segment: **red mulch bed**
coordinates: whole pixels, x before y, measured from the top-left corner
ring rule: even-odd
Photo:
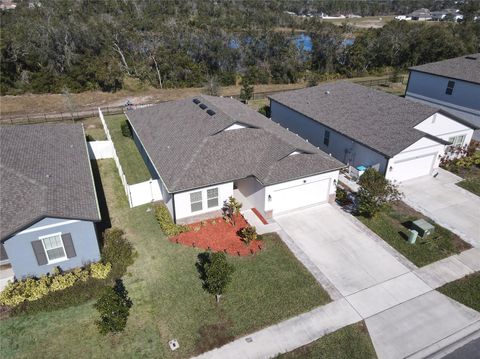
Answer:
[[[170,238],[170,241],[192,247],[197,247],[216,252],[222,251],[230,255],[241,256],[245,256],[253,254],[262,249],[263,243],[258,240],[253,241],[246,245],[237,234],[237,231],[249,225],[242,215],[237,215],[235,222],[235,226],[227,222],[222,218],[209,219],[205,221],[194,223],[188,225],[192,230]]]

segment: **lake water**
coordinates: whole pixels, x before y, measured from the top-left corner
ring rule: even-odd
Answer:
[[[312,51],[312,40],[310,36],[304,33],[301,33],[301,34],[294,37],[293,39],[298,49],[303,49],[308,52]],[[346,47],[346,46],[350,46],[354,44],[355,39],[351,38],[347,38],[342,41],[342,45]]]

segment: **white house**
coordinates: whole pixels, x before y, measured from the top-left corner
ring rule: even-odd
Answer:
[[[453,114],[471,123],[476,127],[480,127],[480,53],[464,56],[413,67],[409,68],[410,72],[405,98],[428,104],[444,109]],[[473,138],[480,140],[480,134],[476,133]]]
[[[344,167],[342,163],[238,101],[233,99],[208,96],[199,96],[182,100],[169,102],[128,112],[127,116],[132,128],[135,141],[154,178],[159,179],[164,202],[177,223],[188,223],[220,215],[224,201],[233,196],[243,203],[243,209],[255,208],[266,218],[293,209],[334,200],[339,170]]]
[[[472,137],[474,127],[462,120],[441,110],[346,81],[341,81],[308,88],[276,94],[270,97],[272,120],[302,137],[349,166],[359,169],[373,167],[385,174],[386,178],[399,182],[423,176],[432,175],[439,164],[440,158],[450,144],[467,145]]]

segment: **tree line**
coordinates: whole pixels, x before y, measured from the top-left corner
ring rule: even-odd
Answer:
[[[19,1],[15,10],[1,11],[0,78],[1,94],[78,92],[88,90],[116,91],[124,88],[126,79],[132,79],[159,88],[202,86],[210,80],[222,85],[235,84],[241,76],[251,84],[266,83],[292,83],[303,79],[309,74],[339,74],[343,76],[357,76],[387,67],[404,68],[408,66],[479,51],[480,24],[469,21],[461,24],[423,24],[392,21],[380,29],[355,30],[346,23],[340,27],[314,18],[301,19],[284,12],[289,8],[311,2],[278,0],[267,1],[247,0],[192,0],[178,1],[118,0],[91,1],[87,0],[61,0]],[[344,9],[349,3],[360,3],[367,15],[378,12],[375,2],[368,1],[352,2],[330,0],[313,2],[317,9]],[[312,51],[296,46],[294,29],[303,31],[312,38]],[[384,7],[381,11],[390,11],[398,1],[390,0],[379,4],[390,4],[390,9]],[[353,45],[344,45],[345,37],[356,38]]]

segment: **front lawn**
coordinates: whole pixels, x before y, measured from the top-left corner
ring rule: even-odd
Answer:
[[[463,241],[455,234],[440,226],[430,219],[408,206],[402,202],[390,206],[392,208],[381,211],[374,218],[368,218],[361,216],[358,217],[363,223],[397,250],[417,266],[421,267],[449,256],[470,248],[470,245]],[[423,218],[435,226],[435,233],[424,239],[419,236],[415,244],[408,243],[409,228],[410,222],[422,218]]]
[[[480,272],[475,273],[460,279],[447,284],[439,288],[438,287],[438,291],[463,304],[472,308],[477,311],[480,311]]]
[[[369,335],[368,331],[364,322],[361,322],[345,327],[327,335],[310,344],[285,354],[278,356],[277,359],[308,359],[312,358],[345,359],[368,359],[377,358],[377,356]]]
[[[124,114],[118,115],[106,116],[105,119],[116,151],[128,183],[129,184],[134,184],[146,181],[150,179],[151,175],[133,139],[123,136],[121,130],[121,123],[127,119]]]
[[[475,166],[472,166],[468,171],[464,171],[464,173],[462,173],[463,180],[457,183],[457,185],[477,195],[478,196],[480,196],[480,168]]]
[[[171,243],[163,234],[148,204],[130,210],[113,160],[99,160],[98,165],[112,226],[123,229],[139,254],[123,280],[133,303],[125,332],[117,335],[104,337],[98,334],[94,321],[98,315],[90,302],[78,306],[46,313],[39,313],[10,318],[0,321],[0,344],[3,358],[22,357],[73,357],[77,358],[104,357],[127,358],[135,357],[186,358],[217,345],[325,304],[329,301],[328,296],[309,273],[296,259],[276,235],[264,235],[265,248],[257,254],[247,257],[228,257],[236,268],[232,283],[218,306],[213,296],[204,291],[195,264],[200,250]],[[175,338],[179,341],[180,348],[173,353],[168,347],[168,341]]]

